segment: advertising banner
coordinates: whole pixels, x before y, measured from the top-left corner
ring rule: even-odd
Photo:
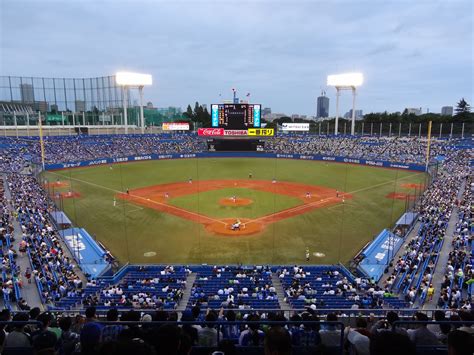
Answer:
[[[247,136],[248,134],[247,130],[225,130],[224,132],[224,136]]]
[[[198,135],[201,136],[223,136],[224,134],[224,129],[222,128],[199,128],[198,131]]]
[[[282,130],[285,131],[309,131],[310,127],[310,124],[308,123],[282,123]]]
[[[250,128],[249,130],[248,128],[248,135],[251,136],[274,136],[274,130],[273,128],[265,129],[254,128]]]
[[[163,122],[162,125],[162,130],[165,131],[183,131],[188,130],[190,129],[189,124],[190,123],[186,123],[168,122]]]
[[[409,164],[375,160],[370,160],[344,157],[315,155],[291,154],[252,152],[188,152],[190,153],[158,154],[152,153],[147,155],[107,158],[92,160],[69,162],[50,164],[45,164],[45,170],[52,170],[91,166],[118,163],[151,160],[176,159],[191,158],[236,157],[265,158],[290,159],[309,160],[323,161],[364,165],[376,167],[391,168],[418,171],[425,171],[425,165]],[[224,129],[221,134],[214,134],[220,136],[224,135]],[[206,136],[212,136],[212,134],[205,133]]]

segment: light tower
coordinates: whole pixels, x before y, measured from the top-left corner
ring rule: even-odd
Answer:
[[[338,135],[339,104],[339,98],[341,90],[352,90],[353,99],[352,106],[352,114],[351,131],[351,135],[355,135],[355,108],[356,88],[363,84],[363,73],[345,73],[347,74],[328,75],[327,80],[327,85],[332,86],[336,88],[336,107],[335,130],[335,135]]]
[[[127,72],[119,72],[115,74],[116,84],[122,87],[123,93],[123,104],[124,116],[125,134],[128,134],[128,126],[127,103],[127,88],[138,88],[139,92],[140,100],[140,122],[141,132],[143,135],[145,127],[144,123],[143,102],[143,90],[144,86],[152,85],[152,76],[149,74],[143,74]]]

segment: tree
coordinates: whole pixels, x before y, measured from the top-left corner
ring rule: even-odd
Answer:
[[[188,118],[192,120],[194,116],[193,115],[193,111],[190,104],[189,106],[188,104],[186,111],[183,115]]]
[[[455,113],[455,118],[462,121],[464,120],[468,120],[470,117],[470,105],[466,102],[464,98],[460,98],[462,99],[457,103],[457,105],[455,109],[456,115]]]

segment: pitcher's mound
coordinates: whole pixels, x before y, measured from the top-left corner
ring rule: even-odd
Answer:
[[[239,229],[232,230],[232,225],[236,222],[236,218],[227,218],[208,224],[205,228],[210,232],[216,234],[230,236],[236,236],[249,235],[256,234],[260,232],[264,229],[264,224],[257,222],[252,222],[248,219],[240,219],[241,225]]]
[[[219,200],[219,204],[223,206],[244,206],[249,205],[253,203],[253,200],[250,199],[237,197],[235,200],[235,201],[231,198],[224,198]]]

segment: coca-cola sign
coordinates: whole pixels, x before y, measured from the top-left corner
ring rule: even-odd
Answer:
[[[199,128],[198,131],[198,135],[201,136],[223,136],[224,134],[224,129],[222,128]]]

